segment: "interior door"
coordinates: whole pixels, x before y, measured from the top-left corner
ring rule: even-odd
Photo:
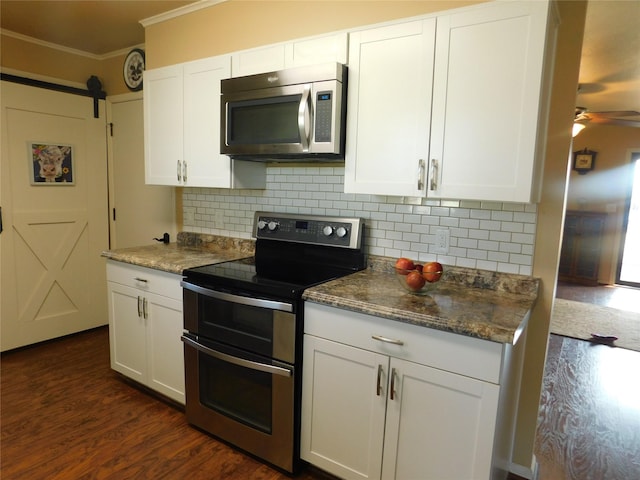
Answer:
[[[172,241],[176,238],[176,221],[175,188],[168,186],[146,185],[145,180],[143,110],[142,94],[137,93],[109,97],[107,106],[110,125],[109,150],[110,166],[110,221],[111,225],[110,236],[110,248],[124,248],[155,243],[153,238],[160,238],[164,232],[169,233]]]
[[[107,324],[107,303],[105,260],[100,253],[108,247],[107,188],[107,162],[104,101],[99,102],[100,118],[93,117],[93,101],[89,98],[6,82],[2,82],[2,144],[1,167],[3,226],[1,250],[1,350],[6,350]],[[41,177],[49,170],[54,171],[49,183]]]

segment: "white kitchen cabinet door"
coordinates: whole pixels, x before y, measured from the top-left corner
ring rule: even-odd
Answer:
[[[183,330],[182,290],[180,286],[181,276],[114,261],[107,261],[107,270],[109,305],[109,324],[111,368],[128,377],[180,403],[185,404],[184,371],[184,357],[181,337]]]
[[[322,469],[344,479],[380,479],[386,396],[386,385],[389,357],[309,335],[304,335],[304,346],[301,442],[301,457]]]
[[[229,56],[220,56],[192,62],[184,64],[184,158],[186,162],[186,173],[183,181],[185,186],[214,187],[230,188],[231,168],[231,161],[229,157],[220,153],[220,81],[225,78],[229,78],[231,74],[231,61]]]
[[[142,300],[144,293],[137,289],[109,281],[108,286],[109,335],[110,339],[110,363],[112,369],[140,383],[145,383],[147,372],[146,339],[146,324],[142,312]]]
[[[146,184],[165,185],[181,185],[182,163],[184,159],[183,146],[183,71],[182,64],[144,71],[144,130],[145,180]]]
[[[147,385],[151,388],[180,403],[185,404],[184,367],[184,356],[181,338],[183,330],[183,318],[182,301],[153,294],[146,294],[147,334],[147,348],[148,368]]]
[[[537,201],[538,189],[537,175],[540,169],[537,163],[544,154],[546,115],[548,102],[543,91],[545,83],[545,47],[553,48],[554,38],[547,39],[548,2],[497,2],[459,13],[438,17],[433,97],[433,125],[431,131],[429,197],[516,202]]]
[[[285,44],[276,44],[263,47],[232,53],[232,76],[237,77],[257,74],[281,70],[285,68]]]
[[[388,480],[415,479],[434,480],[491,479],[491,464],[499,391],[500,386],[406,361],[391,358],[389,388],[394,390],[393,399],[388,395],[382,478]]]
[[[347,135],[345,161],[345,192],[408,196],[424,196],[426,192],[425,182],[426,174],[425,170],[429,155],[429,136],[431,120],[431,100],[435,39],[435,18],[428,19],[354,32],[350,35],[349,58],[349,86],[347,116]]]
[[[306,38],[291,42],[275,44],[253,49],[232,53],[232,76],[236,77],[270,72],[284,69],[324,63],[335,62],[346,64],[348,51],[348,37],[347,32]]]
[[[236,161],[225,155],[220,154],[220,81],[231,75],[231,57],[225,55],[152,70],[145,72],[144,108],[145,136],[145,178],[147,184],[219,188],[266,188],[266,166],[260,163]]]
[[[348,37],[347,33],[339,33],[331,35],[307,38],[299,40],[286,44],[285,51],[286,68],[297,67],[325,63],[335,62],[343,64],[347,64],[348,58]]]

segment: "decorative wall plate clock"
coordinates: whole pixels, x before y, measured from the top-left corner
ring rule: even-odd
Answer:
[[[136,48],[131,50],[126,56],[123,67],[123,74],[125,83],[130,90],[135,91],[141,90],[143,85],[143,74],[145,67],[145,58],[144,51]]]

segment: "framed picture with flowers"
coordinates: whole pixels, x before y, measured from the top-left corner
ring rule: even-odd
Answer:
[[[29,160],[32,166],[31,170],[31,185],[74,185],[75,182],[73,164],[73,146],[64,144],[54,144],[42,142],[29,142]]]

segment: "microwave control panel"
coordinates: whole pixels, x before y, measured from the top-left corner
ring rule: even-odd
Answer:
[[[316,93],[316,104],[315,127],[314,135],[316,143],[323,142],[331,142],[332,138],[333,98],[333,92],[329,91],[324,91]]]

